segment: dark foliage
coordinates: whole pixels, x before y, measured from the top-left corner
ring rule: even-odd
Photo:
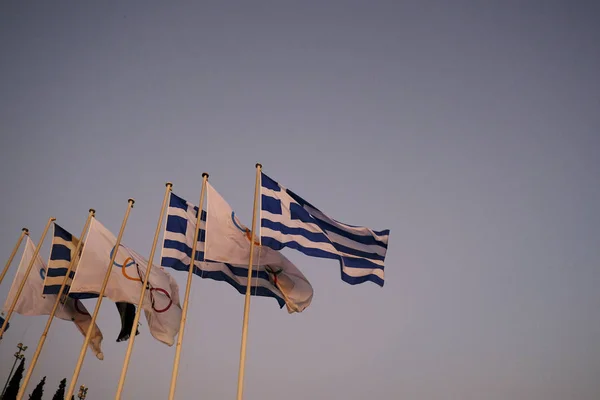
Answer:
[[[46,380],[46,376],[44,376],[40,382],[38,384],[30,395],[28,400],[42,400],[43,392],[43,388]]]
[[[25,358],[22,358],[9,383],[4,395],[3,400],[15,400],[17,397],[19,391],[24,369]]]

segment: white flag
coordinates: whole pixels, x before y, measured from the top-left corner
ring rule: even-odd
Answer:
[[[206,217],[205,260],[213,261],[236,265],[247,269],[249,258],[251,239],[251,231],[240,222],[229,205],[211,185],[207,182],[207,206]],[[290,313],[303,311],[310,304],[313,294],[312,286],[301,272],[280,252],[267,247],[261,246],[255,243],[253,262],[259,273],[267,273],[270,282],[278,292],[282,294]],[[257,234],[254,240],[258,240]],[[210,265],[207,261],[206,266]]]
[[[22,315],[30,316],[49,315],[56,300],[56,295],[43,295],[43,288],[47,267],[38,254],[23,288],[23,290],[16,303],[14,311]],[[55,315],[59,319],[73,321],[84,337],[91,322],[91,316],[82,303],[78,300],[67,298],[64,304],[59,306]],[[14,299],[35,251],[35,246],[29,237],[27,237],[24,252],[4,306],[4,312],[8,311]],[[101,350],[102,334],[97,325],[95,325],[90,342],[90,347],[98,359],[103,359],[103,354]]]
[[[207,182],[206,238],[205,241],[205,260],[228,263],[238,265],[248,265],[250,249],[251,231],[244,225],[239,220],[230,206],[216,190]],[[261,250],[259,259],[256,248],[253,259],[253,265],[275,263],[279,263],[281,259],[281,253],[265,246]],[[259,235],[255,234],[255,244],[258,245]]]
[[[170,346],[174,343],[174,337],[178,334],[181,317],[181,309],[179,301],[178,287],[170,275],[161,268],[154,266],[151,270],[144,301],[142,307],[145,311],[151,334],[158,340]],[[81,258],[70,289],[70,293],[99,293],[116,243],[116,237],[96,219],[92,219]],[[105,296],[116,302],[125,302],[137,305],[148,263],[141,255],[121,243],[113,265],[105,292]]]

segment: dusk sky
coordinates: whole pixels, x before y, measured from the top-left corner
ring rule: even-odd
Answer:
[[[117,235],[130,196],[136,199],[122,242],[148,257],[167,180],[174,182],[173,192],[197,205],[203,172],[246,225],[251,225],[256,161],[262,163],[264,172],[337,220],[378,230],[391,229],[383,288],[369,282],[352,287],[341,280],[338,261],[312,258],[290,249],[283,250],[313,284],[314,301],[303,313],[290,315],[271,298],[251,298],[244,400],[394,400],[599,400],[600,394],[600,3],[589,1],[350,1],[23,1],[7,0],[0,3],[0,169],[2,189],[0,256],[3,265],[24,226],[37,244],[49,216],[70,232],[79,236],[89,208],[96,208],[98,220]],[[176,396],[180,399],[234,399],[236,393],[244,297],[226,283],[194,277]],[[123,399],[167,399],[175,349],[153,339],[142,317]],[[113,399],[127,344],[114,342],[121,328],[115,304],[106,298],[97,321],[104,335],[104,361],[88,353],[78,383],[89,387],[89,400]],[[71,377],[84,338],[71,322],[55,320],[26,394],[46,375],[45,398],[50,399],[61,379]],[[29,346],[25,356],[31,358],[47,318],[15,315],[0,345],[0,383],[5,383],[19,341]],[[0,289],[0,301],[4,302],[20,257],[19,253]],[[187,273],[172,270],[183,298]],[[40,254],[47,261],[51,236],[47,237]],[[90,311],[95,301],[84,300]]]

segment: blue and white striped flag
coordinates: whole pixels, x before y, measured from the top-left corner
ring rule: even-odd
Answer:
[[[340,260],[342,280],[353,285],[369,281],[384,286],[384,262],[388,245],[389,230],[375,231],[369,228],[348,225],[334,220],[294,193],[279,184],[265,174],[261,172],[261,245],[277,250],[287,247],[295,249],[309,256],[336,259]]]
[[[54,222],[54,233],[52,241],[51,252],[46,275],[44,282],[43,294],[58,294],[78,243],[78,239],[59,225]],[[63,293],[68,293],[71,282],[75,274],[77,263],[74,264],[69,276]]]
[[[309,305],[312,298],[312,289],[304,277],[286,258],[280,265],[259,266],[252,271],[251,295],[270,297],[276,298],[281,308],[287,304],[288,312],[300,312]],[[192,247],[198,212],[199,208],[171,192],[167,216],[161,260],[161,266],[188,272],[191,259]],[[246,294],[248,266],[205,260],[206,213],[203,209],[194,266],[194,273],[201,277],[229,283],[241,294]],[[309,293],[296,302],[295,293],[301,290],[305,293],[307,284],[310,289]],[[216,240],[231,240],[227,237],[220,237]],[[282,294],[280,289],[285,291],[286,295]]]

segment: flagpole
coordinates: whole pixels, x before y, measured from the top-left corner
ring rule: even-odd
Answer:
[[[141,315],[143,302],[145,295],[151,270],[153,265],[153,261],[158,240],[162,224],[163,217],[169,196],[173,186],[171,182],[167,182],[165,193],[155,234],[149,257],[149,261],[141,291],[134,320],[132,326],[128,346],[119,381],[115,400],[119,400],[123,389],[130,359],[136,335],[136,332],[139,321]]]
[[[182,311],[182,314],[179,331],[176,343],[176,352],[173,367],[169,395],[168,400],[174,400],[181,351],[188,306],[193,273],[195,266],[195,258],[199,233],[201,224],[201,218],[207,181],[209,176],[206,172],[202,174],[203,180],[200,198],[198,206],[198,213],[196,221],[196,228],[194,234],[194,238],[192,246],[190,266],[188,271],[188,275]]]
[[[26,389],[46,339],[46,338],[54,317],[61,301],[66,284],[77,259],[77,254],[78,255],[83,243],[83,237],[87,231],[91,220],[95,215],[95,209],[90,209],[83,229],[76,247],[73,253],[66,273],[49,316],[44,330],[39,340],[38,345],[32,358],[26,374],[20,388],[16,399],[21,400],[25,394]]]
[[[20,236],[16,244],[13,249],[11,254],[0,276],[0,284],[1,284],[14,258],[16,254],[25,235],[29,235],[29,230],[26,228],[22,228],[22,231]]]
[[[97,317],[111,273],[114,262],[118,253],[120,244],[131,209],[135,201],[131,197],[128,201],[128,205],[126,211],[112,254],[98,297],[94,312],[83,344],[80,352],[78,361],[71,379],[65,399],[70,399],[74,392],[77,381],[94,328]]]
[[[256,217],[261,171],[262,165],[258,162],[256,165],[256,175],[254,199],[250,250],[248,267],[247,284],[245,298],[243,322],[241,343],[238,379],[237,396],[237,400],[242,400],[244,379],[247,338],[250,303],[251,285],[254,248]]]
[[[33,255],[23,278],[20,284],[14,299],[10,307],[7,315],[5,319],[4,323],[0,329],[0,339],[2,339],[3,334],[9,321],[11,317],[17,302],[22,292],[25,285],[30,272],[33,266],[41,248],[46,235],[50,225],[57,219],[53,217],[50,217],[45,227],[40,240],[36,247]]]

